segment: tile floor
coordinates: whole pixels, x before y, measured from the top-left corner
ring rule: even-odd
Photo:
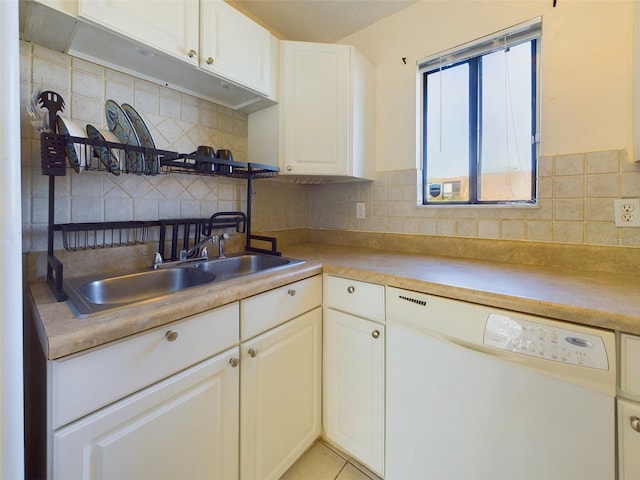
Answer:
[[[343,453],[329,446],[321,441],[317,441],[279,480],[380,480],[380,478],[360,465]]]

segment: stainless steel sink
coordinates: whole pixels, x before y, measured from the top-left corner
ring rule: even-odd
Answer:
[[[162,269],[145,271],[97,279],[78,278],[65,280],[66,286],[65,290],[80,316],[121,305],[134,303],[158,297],[193,287],[213,282],[217,278],[213,274],[205,271],[186,267],[174,267]]]
[[[283,257],[250,253],[243,253],[241,254],[219,259],[215,259],[203,262],[197,264],[195,268],[215,275],[218,281],[247,275],[267,270],[272,270],[301,263],[304,261]]]
[[[250,275],[255,273],[284,268],[302,263],[305,261],[283,257],[246,252],[219,259],[174,265],[162,265],[157,269],[110,276],[100,276],[65,279],[65,291],[69,298],[68,304],[76,316],[81,317],[116,307],[134,304],[184,290],[188,288]]]

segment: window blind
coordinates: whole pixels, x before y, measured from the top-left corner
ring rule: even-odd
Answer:
[[[542,28],[542,21],[541,16],[531,20],[508,28],[465,44],[458,46],[428,57],[418,61],[418,67],[420,72],[427,72],[449,66],[476,57],[500,50],[540,37]]]

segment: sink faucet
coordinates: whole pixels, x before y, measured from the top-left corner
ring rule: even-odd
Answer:
[[[151,253],[147,252],[143,252],[142,255],[153,255],[153,262],[152,267],[154,270],[160,268],[160,267],[163,263],[163,259],[160,253],[158,252]]]
[[[225,258],[225,251],[224,253],[225,245],[225,240],[229,238],[229,234],[228,233],[224,233],[219,237],[218,242],[218,257],[221,258]]]
[[[204,238],[194,245],[191,249],[187,250],[181,250],[179,253],[179,259],[182,261],[189,259],[189,257],[193,256],[200,257],[208,256],[205,244],[210,241],[215,244],[216,241],[218,241],[218,237],[214,235],[215,236],[208,236]]]

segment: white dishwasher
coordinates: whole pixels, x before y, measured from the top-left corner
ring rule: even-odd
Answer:
[[[570,324],[513,312],[387,287],[387,351],[386,480],[491,480],[506,479],[551,480],[613,480],[615,476],[615,395],[616,391],[615,338],[612,332]]]

